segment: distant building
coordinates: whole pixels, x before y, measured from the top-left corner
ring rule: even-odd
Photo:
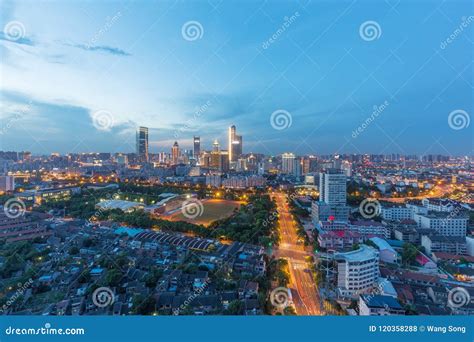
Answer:
[[[47,228],[47,225],[40,220],[33,220],[27,213],[15,218],[8,217],[4,212],[3,207],[0,211],[0,241],[3,240],[7,242],[12,242],[30,240],[40,237],[46,237],[52,235],[52,231]]]
[[[311,211],[312,219],[313,223],[317,224],[321,221],[329,221],[327,220],[342,222],[346,222],[348,219],[350,211],[350,207],[343,205],[330,205],[325,202],[318,201],[314,201],[311,205]]]
[[[219,174],[211,174],[206,176],[206,186],[215,187],[220,187],[222,184],[222,176]]]
[[[266,184],[266,180],[264,177],[257,175],[252,175],[250,176],[233,176],[222,180],[222,186],[226,188],[234,188],[238,189],[238,188],[242,189],[254,187],[261,187]]]
[[[198,136],[194,136],[193,141],[193,153],[194,157],[198,162],[201,152],[200,141],[200,137]]]
[[[128,164],[128,156],[124,154],[117,154],[115,158],[118,165],[123,165],[127,166]]]
[[[137,209],[144,208],[144,204],[136,202],[121,200],[108,200],[100,202],[95,206],[98,208],[102,210],[120,209],[121,210],[125,212],[131,212]]]
[[[336,230],[332,231],[323,231],[318,234],[318,242],[320,247],[323,248],[337,251],[350,250],[354,245],[363,243],[364,239],[358,232],[347,230]]]
[[[453,201],[449,199],[437,198],[426,198],[422,200],[422,202],[423,206],[427,208],[428,211],[446,212],[450,212],[454,210],[455,205],[454,207]]]
[[[439,235],[444,236],[455,236],[464,237],[466,236],[468,217],[461,215],[451,215],[455,212],[431,212],[427,214],[415,214],[414,219],[417,223],[419,227],[429,229],[436,231]]]
[[[335,169],[329,169],[325,172],[321,172],[319,185],[320,191],[320,200],[330,205],[346,205],[346,194],[347,190],[346,179],[346,175],[339,170]]]
[[[137,131],[136,138],[136,152],[138,157],[141,162],[148,162],[149,160],[149,151],[148,132],[148,128],[146,127],[139,127]]]
[[[15,190],[15,180],[13,176],[7,176],[0,176],[0,192],[10,192]]]
[[[466,238],[467,250],[467,254],[470,256],[474,256],[474,237],[467,236]]]
[[[171,156],[172,164],[174,165],[178,164],[180,156],[180,150],[179,145],[177,141],[175,141],[172,147],[171,152]]]
[[[395,221],[399,221],[403,220],[410,219],[413,217],[413,213],[412,209],[402,205],[387,205],[383,204],[381,209],[381,213],[382,217],[384,220]]]
[[[293,174],[295,171],[296,162],[295,155],[292,153],[283,153],[281,157],[282,159],[282,167],[281,169],[283,174]]]
[[[36,205],[40,205],[43,201],[47,202],[50,201],[63,200],[71,197],[72,195],[81,193],[81,187],[59,187],[57,188],[52,188],[33,190],[29,190],[15,194],[15,197],[18,198],[27,203],[31,203]]]
[[[242,154],[243,149],[242,144],[242,136],[236,134],[236,127],[237,126],[233,125],[229,127],[228,134],[228,158],[229,164],[236,162],[240,157]]]
[[[387,239],[391,237],[389,236],[391,235],[389,226],[384,223],[376,221],[366,220],[360,220],[356,221],[352,221],[350,225],[350,229],[358,232],[362,235],[366,236],[379,237]]]
[[[451,236],[429,235],[423,235],[421,238],[421,244],[425,249],[428,254],[437,252],[441,252],[460,255],[467,255],[467,245],[465,237]]]

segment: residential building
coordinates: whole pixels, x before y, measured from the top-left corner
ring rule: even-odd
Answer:
[[[431,212],[427,214],[415,214],[414,219],[417,223],[419,227],[429,229],[436,231],[439,235],[446,236],[455,236],[464,237],[466,236],[468,217],[461,215],[453,215],[449,212]]]
[[[404,315],[405,311],[396,298],[392,297],[394,296],[382,295],[366,294],[359,297],[358,305],[359,311],[359,315],[364,316],[373,316],[396,315]]]
[[[398,254],[393,247],[389,245],[389,243],[385,240],[378,237],[374,237],[369,240],[372,242],[376,245],[379,251],[380,262],[381,261],[386,263],[397,264],[399,263],[399,256]]]
[[[428,211],[446,212],[450,212],[454,210],[454,205],[453,201],[449,199],[439,198],[426,198],[422,200],[422,202],[423,206],[427,208]]]
[[[467,254],[467,245],[465,237],[451,236],[432,235],[428,236],[424,234],[421,239],[421,244],[425,249],[428,254],[439,252],[443,252],[452,254],[465,255]]]
[[[328,204],[329,205],[342,205],[346,206],[346,193],[347,189],[346,180],[346,175],[341,172],[341,170],[333,169],[329,169],[325,172],[321,172],[319,184],[320,194],[319,200]]]
[[[344,297],[357,297],[361,294],[371,292],[376,285],[379,277],[379,254],[377,250],[371,247],[363,245],[357,250],[344,253],[337,253],[334,257],[337,264],[337,288],[340,295]]]
[[[283,153],[281,157],[282,159],[282,167],[281,169],[283,174],[293,174],[295,171],[296,162],[296,158],[294,154],[292,153]]]

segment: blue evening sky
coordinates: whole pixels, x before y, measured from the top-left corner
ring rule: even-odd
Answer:
[[[28,150],[38,154],[97,151],[130,152],[134,150],[135,130],[138,125],[149,126],[151,152],[169,151],[175,139],[184,148],[190,148],[192,135],[200,135],[205,149],[217,138],[225,148],[227,127],[235,124],[244,141],[244,152],[281,153],[287,151],[299,154],[354,153],[379,153],[472,155],[474,144],[474,123],[468,124],[473,114],[473,53],[474,11],[471,1],[399,0],[347,1],[77,1],[2,1],[0,11],[1,102],[0,107],[1,129],[0,150]],[[271,123],[271,114],[284,109],[291,117],[291,126],[276,130]],[[462,111],[464,123],[461,129],[453,129],[447,118],[452,111]],[[367,21],[376,22],[374,38],[359,30]],[[94,113],[107,113],[105,128],[93,124]],[[196,37],[182,28],[190,21],[198,22]],[[8,32],[15,24],[20,27],[21,37],[12,39]],[[355,136],[354,131],[371,116],[373,120]],[[374,107],[385,104],[384,109],[374,117]]]

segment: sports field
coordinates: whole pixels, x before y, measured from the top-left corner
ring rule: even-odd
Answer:
[[[180,210],[173,214],[167,217],[162,217],[162,218],[174,221],[184,221],[196,224],[201,224],[205,226],[209,225],[214,221],[228,217],[232,215],[235,209],[240,207],[240,202],[220,199],[210,199],[201,201],[200,204],[189,208],[189,214],[187,210]]]

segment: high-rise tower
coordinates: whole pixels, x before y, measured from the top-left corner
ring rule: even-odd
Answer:
[[[148,129],[147,127],[140,127],[137,129],[136,136],[136,153],[140,162],[148,162],[149,158]]]

